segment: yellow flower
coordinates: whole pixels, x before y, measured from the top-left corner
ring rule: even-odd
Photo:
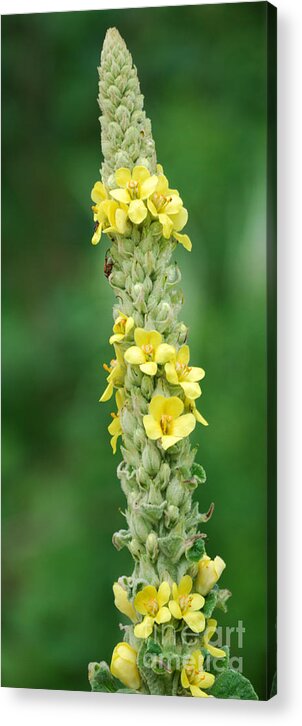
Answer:
[[[127,209],[126,205],[120,205],[116,202],[112,200],[106,200],[100,205],[99,209],[99,213],[101,216],[105,212],[107,219],[107,226],[103,229],[104,233],[109,234],[113,232],[116,232],[120,234],[124,234],[126,230],[127,224]]]
[[[203,670],[203,666],[204,658],[200,650],[193,651],[188,662],[182,670],[181,675],[181,683],[184,689],[190,689],[192,696],[197,697],[209,697],[209,694],[205,693],[203,689],[207,689],[212,687],[215,681],[215,677],[214,675]]]
[[[99,181],[97,181],[94,185],[94,186],[91,192],[91,198],[94,203],[98,206],[99,204],[108,198],[108,195],[105,187],[103,183]],[[93,207],[93,211],[97,211],[95,207]]]
[[[119,387],[123,385],[124,379],[125,368],[123,356],[118,347],[114,346],[115,348],[116,358],[110,361],[110,366],[107,366],[107,364],[103,364],[104,369],[109,372],[107,379],[108,384],[104,392],[99,400],[102,402],[108,401],[111,397],[113,393],[114,387]]]
[[[185,575],[181,580],[179,584],[173,583],[172,588],[172,594],[173,598],[169,603],[170,610],[174,618],[179,619],[183,619],[193,632],[198,633],[202,632],[205,627],[205,616],[200,610],[203,606],[205,601],[201,594],[191,593],[192,587],[192,579],[189,575]]]
[[[195,419],[200,423],[206,426],[208,426],[208,422],[206,420],[198,410],[196,406],[196,401],[187,397],[185,399],[185,404],[186,410],[194,415]]]
[[[136,625],[134,629],[134,635],[138,638],[147,638],[153,632],[154,623],[160,624],[167,622],[171,619],[171,614],[168,608],[165,606],[169,599],[170,595],[170,585],[165,581],[160,584],[158,592],[154,586],[147,586],[136,595],[134,602],[135,609],[141,614],[145,616],[142,622]]]
[[[216,630],[217,626],[217,621],[214,619],[208,619],[202,642],[203,647],[214,657],[217,658],[225,657],[226,654],[224,650],[216,647],[210,644],[209,642],[213,636]]]
[[[134,326],[134,321],[132,317],[128,317],[123,313],[119,311],[119,314],[115,321],[113,328],[113,334],[108,341],[112,344],[118,342],[119,342],[125,338]]]
[[[212,561],[208,555],[204,555],[201,559],[198,564],[198,572],[196,580],[196,587],[199,593],[205,596],[211,590],[218,580],[226,566],[225,562],[223,561],[221,557],[217,556]]]
[[[159,173],[156,188],[154,192],[147,202],[148,209],[153,217],[158,219],[162,226],[163,231],[163,235],[167,240],[173,235],[187,250],[191,251],[192,245],[188,235],[179,233],[185,225],[188,219],[188,212],[183,206],[183,202],[179,195],[178,191],[169,189],[168,180],[162,172],[162,168],[158,166]]]
[[[121,613],[125,615],[131,620],[135,623],[138,619],[134,606],[130,603],[128,599],[126,590],[116,581],[113,586],[113,590],[115,598],[114,603],[117,608]]]
[[[142,372],[148,375],[154,376],[157,371],[157,363],[165,363],[175,355],[175,349],[170,345],[161,342],[162,338],[161,334],[155,330],[147,331],[142,328],[136,328],[134,332],[134,338],[136,345],[129,347],[124,356],[127,363],[139,365]]]
[[[110,441],[114,454],[116,453],[117,443],[118,437],[123,433],[120,421],[120,411],[124,403],[125,397],[124,393],[124,389],[118,389],[115,395],[116,403],[118,409],[117,413],[111,413],[112,418],[112,422],[108,425],[108,431],[112,437]]]
[[[174,360],[170,361],[165,364],[165,371],[168,382],[174,385],[180,385],[184,391],[186,396],[191,399],[197,399],[201,394],[201,390],[197,381],[200,381],[206,375],[203,369],[199,367],[189,367],[190,351],[188,345],[183,345],[178,351]]]
[[[138,670],[136,661],[137,659],[137,651],[132,648],[127,642],[120,642],[115,647],[112,656],[110,668],[112,675],[119,679],[125,686],[134,690],[138,690],[141,683],[140,675]]]
[[[110,192],[111,196],[119,202],[128,205],[128,216],[131,221],[136,224],[140,224],[147,216],[147,209],[144,202],[154,191],[157,184],[157,175],[151,175],[147,168],[143,166],[135,166],[132,172],[126,168],[121,168],[117,170],[115,176],[118,187]]]
[[[195,427],[196,421],[193,415],[189,413],[182,415],[184,408],[183,402],[178,397],[171,397],[167,398],[161,395],[157,395],[152,398],[149,407],[149,414],[143,417],[143,421],[147,436],[154,440],[161,439],[162,447],[166,450],[191,433]]]

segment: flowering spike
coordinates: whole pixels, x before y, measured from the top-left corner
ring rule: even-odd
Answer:
[[[177,190],[171,189],[161,166],[156,166],[155,151],[150,122],[145,115],[136,70],[125,44],[115,28],[107,32],[101,57],[100,80],[100,97],[103,154],[102,181],[98,180],[92,190],[94,229],[92,241],[96,245],[105,233],[111,243],[105,261],[105,274],[118,300],[113,310],[114,324],[109,342],[114,348],[114,358],[104,366],[107,373],[107,385],[99,401],[106,404],[115,392],[116,410],[108,427],[114,454],[120,437],[122,458],[116,472],[126,498],[125,527],[113,535],[113,543],[118,550],[127,547],[134,561],[132,576],[122,576],[113,587],[116,608],[131,621],[124,628],[124,642],[117,644],[113,651],[110,674],[105,664],[90,664],[90,686],[96,690],[113,690],[112,675],[130,690],[148,693],[185,694],[200,697],[209,696],[216,676],[208,670],[216,656],[222,659],[224,652],[209,642],[216,629],[216,620],[210,619],[216,603],[225,602],[226,596],[217,584],[226,563],[218,556],[212,561],[205,551],[204,534],[197,530],[210,516],[199,512],[198,504],[192,502],[192,493],[206,479],[202,467],[194,462],[196,450],[191,448],[190,435],[198,422],[208,425],[196,406],[205,372],[200,366],[191,366],[186,325],[178,319],[184,295],[177,288],[181,274],[170,258],[178,242],[190,252],[192,244],[187,234],[179,234],[188,221],[188,213]],[[203,667],[204,655],[196,646],[196,640],[207,654],[207,672]],[[195,639],[186,638],[186,631]]]

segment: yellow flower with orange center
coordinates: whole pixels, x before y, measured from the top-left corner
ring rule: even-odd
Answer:
[[[124,357],[126,362],[135,365],[139,365],[141,371],[147,375],[154,376],[157,371],[158,364],[163,364],[172,359],[175,354],[175,350],[172,346],[162,342],[162,335],[158,332],[154,330],[148,331],[141,328],[136,328],[134,334],[135,346],[130,346],[125,353]]]
[[[183,415],[184,405],[182,401],[177,397],[165,397],[161,395],[156,395],[151,400],[149,407],[149,414],[143,417],[143,423],[148,438],[155,440],[160,439],[162,446],[165,450],[189,435],[195,427],[196,421],[193,415],[189,413]]]
[[[114,387],[118,388],[123,385],[125,372],[125,366],[123,356],[118,347],[114,346],[115,350],[116,358],[110,361],[110,366],[103,364],[103,368],[109,373],[107,380],[108,384],[99,401],[104,402],[110,399],[113,393]]]
[[[108,341],[112,344],[119,342],[125,338],[134,326],[134,321],[132,317],[129,317],[123,313],[119,311],[119,314],[115,320],[113,327],[113,334]]]
[[[157,175],[151,175],[149,171],[146,167],[137,165],[133,168],[132,172],[127,168],[121,168],[116,171],[115,177],[118,187],[110,191],[110,195],[119,202],[126,205],[127,209],[127,214],[130,220],[137,225],[143,222],[147,215],[147,208],[144,202],[155,190],[157,183]]]
[[[169,610],[166,606],[170,596],[170,587],[167,581],[163,581],[157,591],[154,586],[147,586],[137,593],[134,602],[134,606],[137,611],[144,616],[142,622],[137,624],[134,629],[134,635],[138,638],[147,638],[152,632],[155,623],[159,624],[168,622],[171,618],[171,614]]]
[[[189,689],[193,697],[209,697],[209,694],[205,693],[203,689],[207,689],[212,687],[215,681],[215,677],[214,675],[203,670],[204,657],[200,650],[196,650],[191,654],[190,658],[184,667],[181,672],[181,683],[184,689]]]
[[[183,619],[192,631],[196,633],[199,633],[203,631],[205,627],[205,615],[200,611],[203,606],[205,601],[203,596],[197,593],[191,593],[193,583],[192,579],[189,575],[185,575],[181,580],[179,584],[173,583],[172,588],[172,594],[173,598],[169,603],[169,608],[174,618],[179,619]]]
[[[158,181],[155,190],[147,201],[147,205],[152,217],[157,218],[162,225],[163,235],[167,240],[172,236],[188,250],[191,251],[192,244],[187,234],[180,234],[188,219],[188,211],[183,207],[183,203],[177,190],[171,190],[167,179],[162,170],[162,166],[158,165]]]
[[[169,383],[173,385],[180,385],[184,391],[185,395],[191,399],[197,399],[201,394],[201,390],[198,382],[204,378],[206,372],[200,367],[195,367],[189,366],[190,354],[190,350],[188,345],[183,345],[178,351],[174,360],[167,362],[165,366],[166,377]]]

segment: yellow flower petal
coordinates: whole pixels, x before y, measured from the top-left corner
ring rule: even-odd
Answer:
[[[190,370],[186,377],[186,380],[191,381],[193,382],[202,380],[205,376],[205,370],[200,367],[190,367]]]
[[[164,581],[159,587],[157,595],[157,599],[159,606],[160,607],[161,607],[167,603],[169,599],[171,591],[170,586],[168,582]]]
[[[177,362],[178,362],[183,365],[188,365],[190,358],[190,351],[189,346],[185,344],[186,345],[181,346],[177,354]]]
[[[164,213],[161,213],[157,215],[160,222],[162,225],[163,237],[164,235],[165,239],[169,239],[171,236],[173,229],[173,223],[168,215]]]
[[[199,687],[192,685],[190,685],[190,690],[192,694],[192,696],[197,697],[209,697],[209,694],[206,693],[202,691]]]
[[[171,620],[171,614],[170,610],[166,607],[161,607],[158,612],[155,618],[156,623],[159,624],[163,623],[168,622]]]
[[[184,408],[184,404],[179,398],[175,396],[168,397],[170,398],[165,398],[164,407],[164,412],[167,416],[171,416],[176,419],[178,417],[182,414]],[[178,435],[176,432],[175,434],[177,437]],[[175,420],[173,426],[173,428],[175,424]],[[174,435],[174,429],[173,432]]]
[[[156,188],[158,179],[156,175],[153,175],[143,181],[140,186],[140,198],[142,199],[146,199],[152,195]]]
[[[110,444],[112,448],[114,456],[116,453],[117,449],[117,445],[118,435],[115,434],[110,440]]]
[[[174,363],[172,362],[167,362],[165,365],[165,369],[166,377],[169,383],[173,385],[177,385],[178,383],[178,378]]]
[[[173,617],[177,619],[182,619],[182,613],[179,605],[175,600],[171,600],[168,604],[170,611]]]
[[[142,200],[134,200],[130,202],[129,208],[128,215],[131,221],[135,224],[139,224],[146,218],[147,214],[147,208]]]
[[[157,348],[155,354],[155,361],[162,364],[167,362],[175,357],[175,349],[170,345],[163,343],[161,343]]]
[[[142,328],[137,328],[135,329],[134,334],[134,339],[137,346],[140,347],[149,343],[149,339],[150,331],[146,331]]]
[[[102,182],[98,181],[94,184],[94,186],[91,193],[91,198],[94,203],[98,204],[107,198],[107,193],[105,188]]]
[[[205,601],[203,596],[197,593],[195,593],[191,595],[190,611],[196,611],[201,609],[204,605]]]
[[[208,422],[206,420],[199,411],[195,408],[194,413],[194,415],[197,421],[202,424],[206,426],[208,426]]]
[[[143,422],[145,430],[147,435],[149,439],[156,440],[162,437],[162,431],[159,423],[150,415],[145,415],[143,418]]]
[[[130,346],[126,351],[124,357],[126,362],[131,363],[129,364],[139,365],[145,362],[145,357],[140,347],[136,346]]]
[[[163,435],[161,441],[163,449],[166,450],[172,446],[180,441],[179,437],[174,436],[170,435]]]
[[[155,395],[151,400],[149,407],[149,411],[152,417],[158,422],[160,422],[160,420],[165,411],[165,403],[166,399],[164,396],[160,395]]]
[[[162,335],[157,331],[153,330],[151,331],[147,331],[148,335],[148,343],[152,345],[154,349],[157,349],[159,345],[160,345],[162,340]]]
[[[141,614],[145,615],[148,611],[147,606],[150,600],[156,600],[157,596],[157,592],[154,586],[149,585],[145,587],[140,591],[136,595],[134,602],[134,606],[137,611]]]
[[[123,209],[119,208],[116,210],[115,217],[115,225],[117,230],[120,234],[124,234],[126,229],[127,223],[127,215]]]
[[[213,685],[215,681],[215,676],[212,674],[204,671],[201,675],[201,677],[199,685],[202,689],[205,688],[211,688]]]
[[[177,195],[172,194],[169,201],[168,202],[165,207],[165,211],[167,215],[172,216],[172,220],[173,228],[176,228],[174,220],[178,217],[179,214],[181,214],[182,206],[182,202],[181,198]]]
[[[191,251],[192,247],[192,243],[188,235],[186,234],[181,234],[177,232],[174,232],[173,235],[176,240],[181,244],[183,245],[183,247],[189,251]]]
[[[190,594],[192,587],[193,582],[191,577],[188,575],[186,575],[182,577],[178,586],[178,594],[179,598],[181,596]]]
[[[129,193],[126,189],[122,189],[118,188],[110,191],[110,195],[117,201],[125,204],[129,204],[131,200],[131,197]]]
[[[201,396],[201,390],[199,385],[197,382],[181,381],[180,380],[179,384],[182,388],[184,391],[185,395],[189,398],[194,400]]]
[[[140,370],[144,373],[148,375],[152,376],[156,375],[157,369],[157,363],[153,362],[148,362],[140,365]]]
[[[179,438],[183,438],[188,436],[194,429],[196,424],[196,420],[192,413],[188,413],[180,416],[172,422],[171,433],[173,436],[177,436]]]
[[[109,343],[112,344],[116,342],[120,342],[125,336],[126,335],[119,333],[118,333],[111,335],[111,337],[109,339]]]
[[[189,611],[182,616],[184,620],[192,631],[196,633],[199,633],[203,631],[205,627],[205,617],[203,613],[199,611],[193,612]]]
[[[142,165],[137,165],[133,168],[132,175],[132,180],[137,182],[141,184],[142,183],[147,179],[150,178],[150,173],[148,169],[144,166]]]
[[[142,622],[136,625],[134,629],[134,633],[135,637],[140,638],[144,638],[144,639],[148,638],[151,633],[152,633],[154,624],[154,620],[151,616],[146,615]]]
[[[104,402],[108,401],[111,397],[113,393],[113,383],[110,381],[104,392],[99,400],[99,402]]]
[[[126,187],[127,185],[131,180],[131,173],[129,169],[127,168],[121,167],[115,172],[115,176],[116,182],[117,183],[119,187]]]
[[[225,651],[216,647],[211,645],[212,644],[207,644],[206,649],[207,647],[208,652],[212,655],[212,657],[218,658],[225,657],[226,655]]]
[[[150,197],[147,201],[147,205],[149,210],[152,215],[152,216],[157,217],[158,215],[158,213],[156,207],[153,202],[151,198]]]
[[[186,671],[186,670],[184,667],[181,672],[181,683],[183,688],[189,688],[190,685]]]
[[[173,224],[173,228],[176,232],[180,232],[186,224],[188,220],[188,214],[187,210],[183,207],[176,211],[178,212],[175,214],[173,214],[172,220]]]

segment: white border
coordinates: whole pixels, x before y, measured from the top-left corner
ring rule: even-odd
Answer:
[[[301,710],[301,638],[300,631],[302,594],[294,591],[297,580],[301,580],[301,561],[298,557],[301,541],[301,404],[302,353],[301,344],[302,233],[301,228],[301,134],[302,124],[301,101],[301,0],[277,0],[278,12],[278,58],[279,74],[278,89],[279,133],[278,137],[279,173],[278,213],[279,233],[278,237],[279,257],[278,275],[279,289],[279,528],[279,669],[278,696],[269,702],[249,702],[166,698],[127,696],[113,696],[101,694],[18,689],[1,689],[0,709],[4,724],[20,723],[24,726],[53,726],[54,721],[59,724],[67,722],[77,726],[88,723],[100,723],[100,719],[115,717],[124,726],[135,722],[149,726],[159,723],[183,726],[191,720],[210,720],[212,726],[241,726],[243,718],[246,725],[264,721],[267,725],[283,726],[284,718],[291,724],[299,723],[298,715]],[[154,0],[123,2],[88,2],[63,0],[54,2],[3,0],[1,10],[2,14],[72,10],[194,4],[199,2],[158,2]]]

